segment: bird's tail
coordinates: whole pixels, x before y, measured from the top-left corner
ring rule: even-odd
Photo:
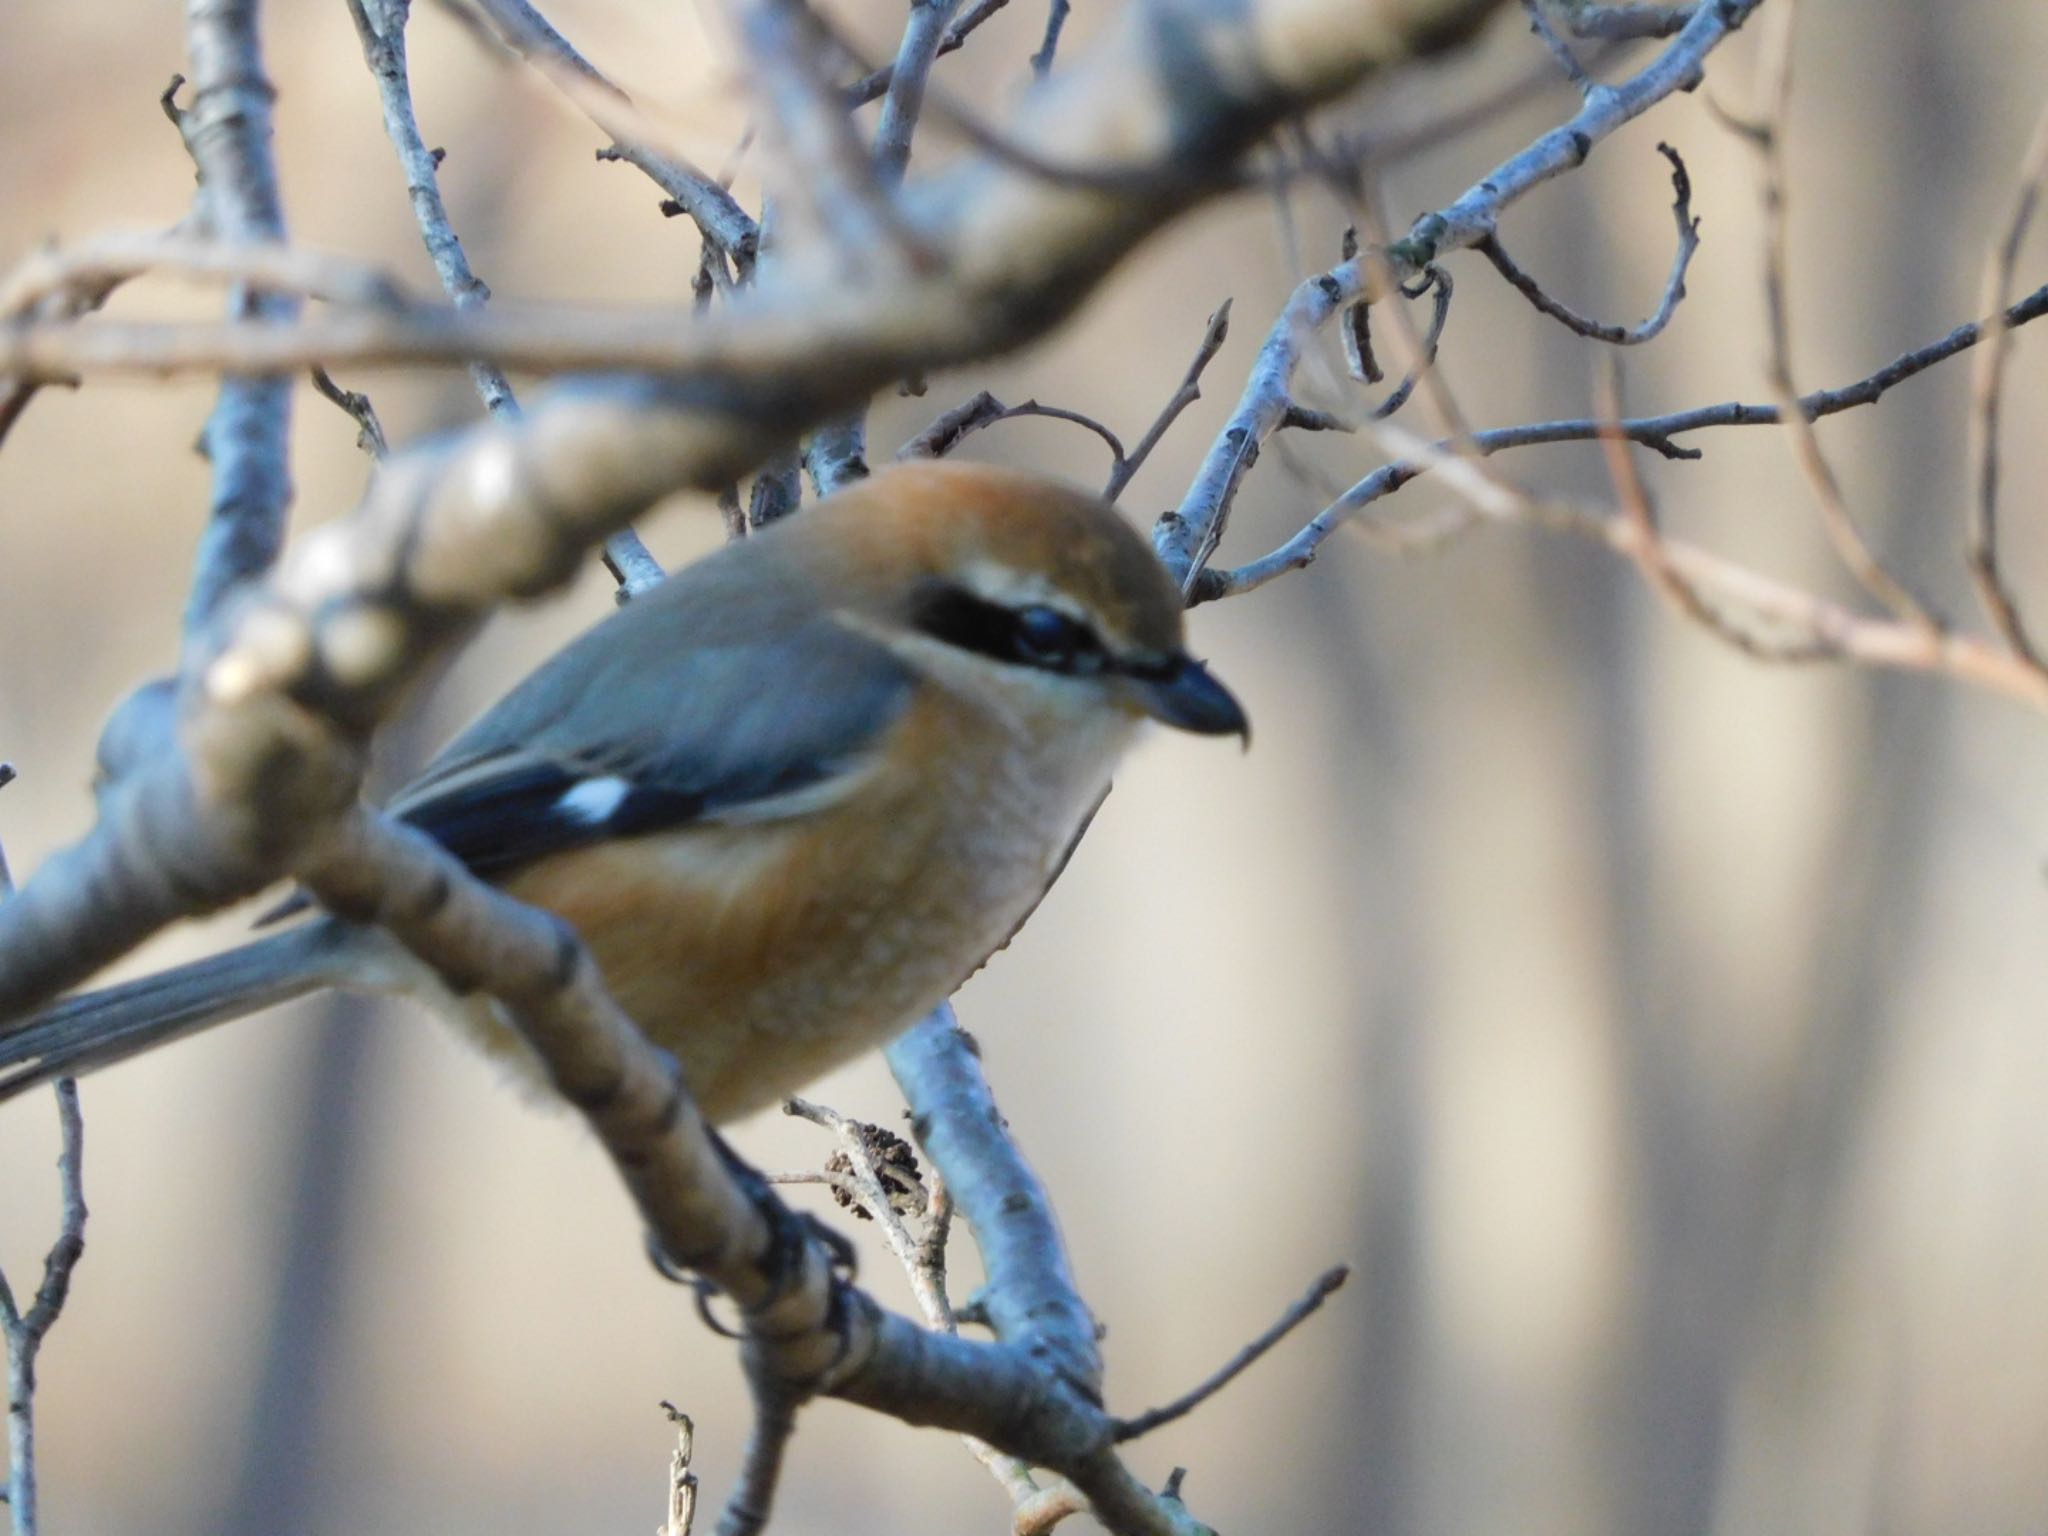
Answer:
[[[207,958],[123,984],[65,998],[27,1019],[0,1025],[0,1102],[51,1079],[84,1074],[218,1024],[291,999],[338,981],[350,930],[332,921],[318,921]]]

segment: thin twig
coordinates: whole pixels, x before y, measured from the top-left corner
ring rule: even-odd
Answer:
[[[950,1336],[958,1333],[958,1321],[946,1290],[946,1250],[953,1212],[952,1197],[936,1167],[925,1172],[922,1234],[912,1234],[898,1207],[897,1193],[910,1193],[876,1157],[876,1144],[886,1133],[828,1107],[795,1097],[785,1103],[785,1111],[832,1131],[838,1139],[849,1173],[826,1172],[814,1177],[845,1194],[873,1221],[891,1252],[905,1271],[914,1299],[928,1327]],[[1027,1465],[972,1436],[961,1437],[969,1450],[988,1470],[1016,1506],[1040,1492]]]
[[[1008,406],[985,389],[956,407],[950,408],[899,447],[895,457],[900,461],[944,457],[969,435],[1003,421],[1025,417],[1038,417],[1069,422],[1082,427],[1100,438],[1111,451],[1113,464],[1120,467],[1127,461],[1120,439],[1111,429],[1096,419],[1079,412],[1030,400]]]
[[[1199,602],[1249,591],[1312,562],[1325,539],[1363,511],[1437,466],[1419,458],[1398,460],[1372,472],[1335,499],[1283,545],[1266,556],[1230,571],[1207,570],[1192,596]],[[1902,354],[1868,376],[1839,387],[1811,392],[1796,402],[1799,413],[1812,420],[1875,404],[1893,387],[1972,348],[1989,335],[1997,323],[1990,320],[1959,325],[1937,341]],[[1719,428],[1780,425],[1785,411],[1776,403],[1731,401],[1655,416],[1624,419],[1613,425],[1622,435],[1673,460],[1698,459],[1702,451],[1678,444],[1678,436]],[[1484,457],[1520,447],[1598,440],[1604,427],[1596,418],[1531,423],[1476,432],[1469,438],[1470,452]],[[2018,328],[2048,315],[2048,284],[2003,311],[2004,327]],[[1438,524],[1430,537],[1414,542],[1431,547],[1470,522],[1455,516]],[[1434,445],[1447,455],[1449,443]]]
[[[1584,317],[1547,293],[1535,278],[1513,261],[1495,234],[1487,236],[1477,247],[1511,285],[1539,310],[1581,336],[1619,346],[1635,346],[1653,339],[1665,329],[1686,294],[1685,283],[1688,267],[1699,245],[1699,221],[1690,214],[1690,177],[1676,149],[1661,141],[1656,148],[1670,161],[1674,193],[1673,213],[1679,241],[1658,308],[1646,319],[1634,326],[1611,325]]]
[[[1423,337],[1419,355],[1395,389],[1373,407],[1369,419],[1386,420],[1398,413],[1411,397],[1418,384],[1435,364],[1441,339],[1445,330],[1452,304],[1454,285],[1447,268],[1433,264],[1426,272],[1427,286],[1434,291],[1431,321]],[[1360,315],[1365,312],[1364,306],[1359,306]]]
[[[324,368],[316,366],[309,370],[316,392],[334,404],[358,424],[357,444],[373,461],[385,459],[389,451],[388,440],[371,401],[366,394],[348,390],[339,385]]]
[[[1272,1326],[1237,1352],[1224,1366],[1188,1392],[1169,1403],[1117,1423],[1115,1437],[1119,1443],[1130,1441],[1184,1416],[1224,1388],[1321,1307],[1328,1297],[1344,1284],[1350,1273],[1348,1265],[1338,1265],[1325,1272]]]
[[[1104,500],[1116,501],[1181,414],[1201,397],[1200,380],[1227,338],[1232,301],[1227,298],[1210,316],[1198,347],[1174,393],[1127,455],[1120,453],[1103,490]]]
[[[2016,654],[2040,667],[2044,661],[2001,574],[1998,547],[1999,433],[2006,365],[2010,349],[2009,329],[1994,318],[1976,358],[1969,420],[1970,458],[1977,468],[1976,496],[1969,506],[1966,528],[1966,562],[1981,601],[1995,628]],[[1986,259],[1982,308],[1994,317],[2002,314],[2008,304],[2019,253],[2048,179],[2048,111],[2043,111],[2023,160],[2013,207],[2003,236]]]
[[[73,1273],[83,1254],[88,1213],[83,1194],[83,1129],[76,1082],[66,1077],[54,1085],[60,1128],[59,1177],[61,1208],[59,1234],[44,1260],[41,1282],[27,1311],[23,1312],[4,1273],[0,1271],[0,1328],[7,1354],[9,1471],[6,1491],[13,1536],[37,1536],[38,1500],[35,1430],[36,1358],[43,1343],[64,1309]]]

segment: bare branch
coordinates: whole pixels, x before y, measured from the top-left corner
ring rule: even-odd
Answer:
[[[1395,389],[1373,408],[1370,414],[1372,420],[1388,420],[1404,407],[1418,385],[1434,365],[1452,304],[1454,286],[1447,269],[1433,265],[1425,271],[1426,286],[1434,290],[1431,322],[1422,339],[1418,357]],[[1359,305],[1357,312],[1362,319],[1367,309]]]
[[[812,238],[842,274],[868,274],[870,266],[923,268],[933,260],[892,195],[897,179],[885,176],[864,147],[828,76],[827,45],[838,41],[800,0],[735,0],[737,28],[748,62],[748,82],[759,101],[784,165],[784,183],[777,193],[809,210]],[[921,102],[922,75],[915,71],[903,94]],[[903,154],[907,163],[907,134],[916,117],[899,115],[898,131],[904,135]]]
[[[1070,422],[1092,432],[1109,447],[1114,465],[1121,467],[1126,461],[1120,440],[1108,426],[1082,413],[1029,400],[1008,406],[987,391],[981,391],[960,405],[949,409],[902,445],[895,456],[900,460],[944,457],[968,436],[1002,421],[1026,417],[1039,417]]]
[[[754,1388],[754,1423],[740,1471],[717,1524],[717,1536],[757,1536],[767,1525],[786,1452],[796,1426],[795,1405],[788,1393],[776,1387],[773,1382],[757,1383],[750,1362],[749,1379]]]
[[[281,244],[287,236],[271,144],[274,92],[264,72],[258,37],[257,0],[186,0],[187,42],[192,71],[193,103],[176,119],[198,168],[201,201],[210,231],[229,245]],[[199,546],[185,620],[187,634],[197,636],[230,591],[270,569],[282,547],[292,490],[288,457],[292,388],[289,376],[226,378],[201,440],[214,474],[210,516]],[[285,327],[297,316],[298,303],[287,294],[238,285],[231,292],[227,310],[234,320]]]
[[[1381,252],[1367,252],[1301,284],[1284,308],[1260,352],[1236,411],[1217,439],[1178,510],[1163,517],[1154,530],[1154,546],[1169,569],[1195,597],[1194,579],[1207,552],[1219,545],[1238,487],[1260,448],[1285,417],[1293,374],[1314,332],[1358,301],[1375,302],[1451,251],[1472,248],[1493,234],[1501,212],[1537,187],[1581,165],[1597,144],[1665,98],[1700,81],[1707,56],[1754,11],[1760,0],[1729,0],[1700,9],[1659,57],[1631,79],[1589,95],[1578,114],[1484,176],[1452,204],[1415,222],[1406,236]]]
[[[1661,141],[1657,148],[1671,163],[1674,194],[1673,210],[1679,241],[1659,306],[1648,318],[1632,327],[1607,324],[1583,317],[1545,292],[1536,279],[1514,262],[1495,235],[1488,235],[1477,247],[1511,285],[1524,295],[1534,307],[1581,336],[1619,346],[1635,346],[1653,339],[1665,329],[1685,295],[1686,273],[1699,244],[1699,221],[1690,215],[1690,178],[1676,149]]]
[[[36,1363],[39,1350],[64,1309],[73,1273],[83,1254],[88,1213],[83,1194],[83,1129],[76,1082],[65,1078],[54,1085],[60,1128],[59,1178],[61,1209],[59,1233],[45,1259],[40,1283],[28,1311],[22,1312],[5,1274],[0,1272],[0,1329],[7,1355],[9,1469],[6,1494],[14,1536],[34,1536],[38,1529],[38,1495],[35,1425]]]
[[[1273,1325],[1242,1348],[1230,1361],[1194,1388],[1168,1404],[1118,1422],[1115,1435],[1119,1442],[1131,1441],[1184,1416],[1221,1391],[1321,1307],[1325,1300],[1345,1283],[1351,1273],[1347,1265],[1338,1265],[1323,1273],[1296,1302],[1291,1305]]]
[[[959,49],[973,32],[1008,4],[1010,0],[977,0],[976,4],[967,7],[947,29],[933,56],[942,57]],[[875,69],[847,88],[845,93],[848,106],[853,109],[881,98],[889,91],[896,65],[892,63]]]
[[[1081,1301],[1046,1191],[1008,1135],[973,1044],[947,1004],[939,1008],[886,1048],[888,1063],[913,1112],[913,1132],[944,1177],[979,1246],[990,1281],[988,1303],[990,1325],[1002,1341],[1022,1345],[1088,1394],[1100,1394],[1101,1364],[1093,1318]]]
[[[372,403],[367,395],[347,390],[338,384],[325,369],[316,366],[309,371],[316,391],[357,422],[358,428],[358,445],[375,461],[387,457],[389,452],[388,440]]]
[[[297,294],[326,301],[403,311],[414,302],[401,283],[380,268],[309,249],[277,243],[242,245],[193,237],[182,228],[162,233],[117,233],[100,236],[77,247],[45,249],[27,258],[0,285],[0,317],[70,318],[96,310],[118,286],[144,275],[160,274],[240,284],[282,294]]]
[[[412,100],[405,41],[411,0],[346,0],[366,61],[379,92],[386,133],[398,157],[421,236],[448,298],[458,312],[481,308],[491,298],[488,286],[476,276],[449,219],[438,181],[442,156],[423,142]],[[633,530],[625,527],[607,536],[602,556],[624,600],[657,584],[665,574]],[[472,362],[468,373],[488,414],[515,418],[519,412],[518,400],[503,370],[491,362]],[[369,8],[374,5],[381,19],[372,19]]]
[[[1744,135],[1758,151],[1764,230],[1764,282],[1769,344],[1768,374],[1800,471],[1807,481],[1827,535],[1838,557],[1860,585],[1899,618],[1931,630],[1939,627],[1931,614],[1881,563],[1862,534],[1809,420],[1802,411],[1784,408],[1798,397],[1792,362],[1787,290],[1785,191],[1782,140],[1791,87],[1791,46],[1797,11],[1796,0],[1783,0],[1767,19],[1760,74],[1766,116]]]
[[[634,165],[659,186],[678,210],[692,218],[702,236],[725,251],[743,273],[751,268],[758,246],[759,228],[723,185],[682,158],[662,151],[650,125],[625,94],[584,57],[526,0],[477,0],[504,42],[560,89],[612,140],[609,148],[599,152],[599,160],[615,159]]]
[[[912,136],[922,108],[928,74],[943,42],[955,0],[910,0],[910,17],[889,79],[873,148],[877,176],[886,188],[902,182],[910,159]]]
[[[12,876],[5,853],[4,842],[0,842],[0,901],[12,895],[14,888]],[[11,763],[0,761],[0,788],[4,788],[19,776]]]
[[[1249,591],[1312,562],[1325,539],[1364,510],[1436,467],[1424,459],[1402,459],[1377,469],[1351,487],[1273,553],[1230,571],[1205,570],[1192,596],[1198,602]],[[1864,378],[1836,388],[1812,392],[1798,401],[1799,411],[1811,420],[1876,403],[1894,386],[1977,345],[1998,323],[1988,321],[1958,326],[1936,342],[1904,354]],[[1784,418],[1780,406],[1770,403],[1730,401],[1657,416],[1624,419],[1612,424],[1612,430],[1671,459],[1697,459],[1701,451],[1678,445],[1677,436],[1718,428],[1779,425]],[[1600,420],[1588,418],[1535,423],[1473,432],[1465,444],[1469,452],[1484,457],[1514,448],[1600,439],[1604,429]],[[2048,315],[2048,284],[2004,311],[2003,326],[2014,329]],[[1449,454],[1450,443],[1434,444],[1436,452]],[[1467,523],[1456,519],[1448,527],[1454,531]],[[1441,528],[1424,542],[1437,543]]]
[[[1998,557],[1999,433],[2005,366],[2010,350],[2009,330],[2001,318],[2009,301],[2019,253],[2048,179],[2048,111],[2043,111],[2024,157],[2013,207],[2004,235],[1987,258],[1983,282],[1983,307],[1991,316],[1983,346],[1977,354],[1969,425],[1971,460],[1977,465],[1977,493],[1968,513],[1966,528],[1966,562],[1986,613],[2015,654],[2039,666],[2044,662],[2003,579]]]
[[[1227,338],[1232,301],[1226,299],[1209,317],[1203,336],[1191,361],[1174,393],[1127,455],[1120,453],[1103,491],[1104,500],[1116,501],[1182,413],[1201,396],[1200,379]]]
[[[1760,660],[1784,663],[1822,659],[1826,648],[1814,642],[1783,642],[1745,628],[1716,606],[1674,561],[1658,527],[1646,488],[1629,451],[1631,441],[1620,425],[1619,364],[1611,355],[1598,376],[1600,439],[1623,516],[1634,532],[1634,542],[1625,552],[1633,558],[1651,589],[1666,598],[1681,615],[1691,619],[1720,639]]]

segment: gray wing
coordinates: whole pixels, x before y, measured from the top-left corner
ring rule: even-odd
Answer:
[[[908,701],[913,675],[884,647],[827,619],[813,619],[758,638],[715,644],[650,623],[637,635],[625,623],[643,597],[531,676],[459,738],[389,806],[392,813],[438,840],[479,874],[496,875],[547,854],[608,839],[698,823],[749,820],[797,813],[838,779],[857,770]]]

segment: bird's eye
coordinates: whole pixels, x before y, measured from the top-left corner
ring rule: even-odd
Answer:
[[[1014,615],[1013,643],[1017,659],[1030,665],[1062,671],[1083,669],[1089,661],[1100,657],[1100,644],[1086,625],[1047,605],[1033,605],[1018,610]]]

